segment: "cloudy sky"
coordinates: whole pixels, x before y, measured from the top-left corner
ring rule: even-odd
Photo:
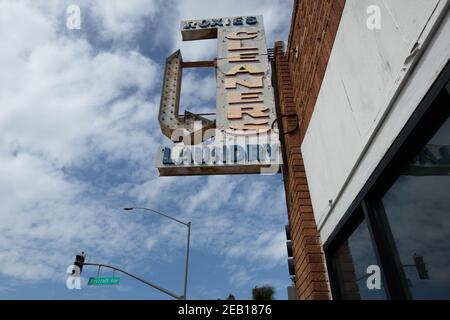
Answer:
[[[166,56],[181,47],[184,61],[215,58],[215,39],[182,44],[178,28],[181,19],[263,14],[269,48],[277,40],[287,40],[293,0],[163,1],[159,0],[43,1],[0,0],[0,205],[0,298],[77,299],[162,299],[171,298],[133,280],[122,277],[121,285],[108,288],[85,286],[80,290],[67,290],[65,269],[73,262],[75,252],[87,251],[88,261],[118,265],[173,291],[182,293],[185,230],[183,226],[144,212],[123,213],[123,206],[141,206],[157,209],[192,223],[192,247],[188,296],[197,299],[225,298],[230,292],[240,299],[250,298],[252,286],[268,284],[275,286],[278,299],[286,298],[286,287],[290,282],[287,270],[284,228],[287,219],[282,176],[259,176],[159,177],[155,165],[155,152],[160,144],[171,144],[160,132],[157,120],[163,65]],[[215,86],[212,70],[205,73],[188,72],[184,75],[182,108],[195,111],[214,110]],[[66,8],[74,3],[81,8],[81,30],[68,30]],[[97,270],[91,267],[83,270],[84,279],[97,274]],[[100,275],[111,276],[112,271],[102,270]]]

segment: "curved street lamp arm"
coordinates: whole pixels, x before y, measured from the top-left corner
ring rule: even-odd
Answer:
[[[163,213],[153,209],[140,207],[134,207],[129,209],[138,210],[145,210],[150,211],[165,217],[182,224],[186,226],[188,226],[188,223],[181,221],[175,218]]]

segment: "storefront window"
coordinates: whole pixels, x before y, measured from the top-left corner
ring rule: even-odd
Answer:
[[[333,265],[340,299],[353,300],[375,300],[386,299],[385,291],[382,279],[381,271],[374,252],[367,224],[364,219],[349,237],[338,246],[333,255]]]
[[[403,170],[401,175],[381,199],[385,211],[378,213],[386,215],[395,244],[396,250],[401,263],[411,297],[415,299],[450,299],[450,119],[447,120],[407,167]],[[450,108],[447,104],[441,108]]]

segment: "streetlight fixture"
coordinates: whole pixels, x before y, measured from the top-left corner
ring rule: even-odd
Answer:
[[[189,260],[190,244],[191,223],[190,221],[186,223],[168,215],[153,209],[140,207],[127,207],[122,209],[126,211],[139,210],[143,210],[152,212],[167,218],[188,227],[186,252],[185,263],[184,285],[182,300],[186,300],[187,289],[188,271]]]

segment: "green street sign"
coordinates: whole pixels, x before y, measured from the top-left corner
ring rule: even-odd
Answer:
[[[88,283],[88,285],[118,285],[120,281],[120,278],[118,277],[90,277]]]

